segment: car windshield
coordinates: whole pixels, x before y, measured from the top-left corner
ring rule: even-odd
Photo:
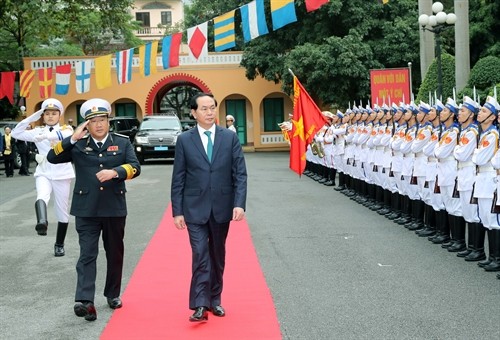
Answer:
[[[141,130],[166,130],[164,129],[173,130],[179,130],[182,128],[181,127],[178,120],[174,119],[147,119],[142,122],[141,126]]]

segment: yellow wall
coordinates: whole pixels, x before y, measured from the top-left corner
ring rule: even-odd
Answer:
[[[112,68],[112,86],[101,90],[96,89],[94,69],[92,68],[90,83],[90,93],[76,94],[74,68],[72,72],[69,93],[64,96],[55,96],[55,68],[52,96],[60,100],[65,107],[64,121],[72,118],[76,123],[76,105],[82,103],[88,99],[97,97],[105,99],[112,104],[125,102],[135,102],[137,115],[140,120],[144,115],[153,113],[147,111],[148,103],[153,100],[154,92],[166,79],[179,77],[193,80],[190,85],[201,83],[213,94],[219,103],[219,124],[224,125],[226,115],[224,101],[228,99],[246,99],[247,129],[247,145],[252,146],[256,149],[265,149],[288,148],[288,144],[284,142],[261,144],[261,136],[279,134],[279,132],[267,133],[263,131],[263,98],[283,98],[285,103],[283,120],[288,119],[288,115],[293,109],[293,102],[291,97],[281,91],[280,84],[275,84],[260,78],[250,82],[245,76],[245,69],[236,64],[212,65],[196,64],[177,67],[165,70],[157,66],[157,72],[148,77],[141,77],[138,68],[133,68],[132,82],[119,85],[114,68]],[[28,116],[39,109],[44,99],[39,96],[38,77],[37,72],[26,105]],[[33,68],[31,62],[41,58],[24,58],[25,69]],[[67,58],[50,58],[51,62],[61,63],[67,60]],[[82,58],[77,59],[94,59],[94,57]],[[50,67],[50,62],[46,65],[40,67]]]

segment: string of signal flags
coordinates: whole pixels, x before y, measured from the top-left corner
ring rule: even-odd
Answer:
[[[92,65],[95,69],[95,86],[100,89],[112,86],[111,79],[112,57],[114,56],[118,84],[124,84],[132,81],[132,65],[134,54],[134,48],[125,50],[91,59],[77,61],[73,64],[65,64],[46,68],[1,72],[0,77],[0,99],[6,97],[13,105],[16,76],[19,73],[19,96],[28,98],[36,75],[38,76],[39,92],[41,98],[50,98],[54,89],[56,95],[63,96],[68,94],[72,76],[72,67],[74,71],[76,91],[79,95],[90,91],[90,78]],[[187,41],[189,58],[197,62],[208,56],[208,22],[213,23],[214,37],[214,51],[219,52],[227,50],[236,46],[235,25],[234,17],[237,10],[240,10],[243,39],[246,43],[258,37],[269,33],[265,11],[264,0],[254,0],[245,5],[193,27],[187,29]],[[160,42],[162,47],[162,66],[164,70],[179,66],[179,55],[183,32],[179,32],[165,37],[160,40],[149,42],[138,47],[139,51],[139,75],[146,77],[156,72],[156,64],[158,48]],[[297,21],[296,10],[296,4],[294,0],[269,0],[273,32]],[[326,4],[330,0],[305,0],[304,4],[307,12],[311,12]]]

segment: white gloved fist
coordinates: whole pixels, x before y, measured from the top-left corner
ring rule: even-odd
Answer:
[[[34,136],[34,141],[36,142],[40,142],[46,139],[47,139],[47,135],[45,133],[41,133],[39,134]]]

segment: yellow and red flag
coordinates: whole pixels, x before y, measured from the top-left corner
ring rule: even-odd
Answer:
[[[290,148],[290,169],[301,175],[305,169],[306,161],[306,153],[307,145],[312,142],[312,140],[317,131],[323,127],[327,122],[321,112],[321,111],[296,77],[294,75],[294,105],[292,123],[292,128],[290,138],[291,147]]]
[[[20,71],[20,96],[22,97],[29,98],[30,90],[32,86],[34,78],[35,72],[36,71],[29,69],[31,70],[28,70]]]
[[[51,96],[53,79],[52,72],[53,71],[52,67],[48,67],[50,68],[43,68],[38,70],[39,84],[39,88],[40,96],[43,100],[43,98],[48,98]]]

